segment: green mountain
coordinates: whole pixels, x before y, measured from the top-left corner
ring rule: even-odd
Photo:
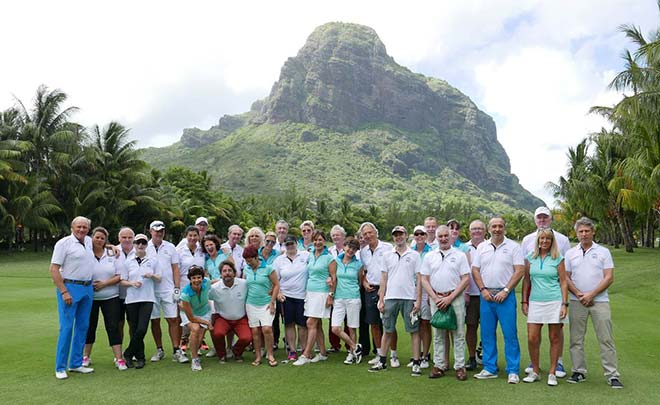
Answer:
[[[208,171],[215,183],[223,189],[236,195],[272,195],[293,188],[313,196],[325,194],[366,204],[399,200],[403,203],[422,204],[436,199],[463,201],[482,211],[494,212],[504,209],[532,210],[543,202],[524,189],[511,171],[508,156],[497,140],[495,122],[466,96],[444,81],[414,73],[393,61],[373,29],[356,24],[328,23],[315,29],[297,55],[286,61],[268,97],[253,104],[250,111],[239,115],[222,117],[217,125],[205,130],[194,128],[185,129],[179,142],[167,147],[144,149],[144,158],[157,169],[177,165]]]

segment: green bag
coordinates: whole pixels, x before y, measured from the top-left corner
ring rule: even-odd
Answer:
[[[457,330],[457,320],[455,312],[451,304],[445,311],[437,310],[433,316],[430,323],[434,328],[446,330]]]

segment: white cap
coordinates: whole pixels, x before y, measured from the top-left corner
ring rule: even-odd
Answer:
[[[206,217],[198,217],[195,221],[195,225],[199,225],[201,223],[206,223],[208,226],[209,222]]]
[[[422,233],[427,234],[427,232],[426,228],[422,225],[418,225],[414,227],[413,234],[419,231],[424,232]]]
[[[149,228],[154,230],[159,231],[166,228],[163,222],[159,220],[155,220],[157,221],[153,221],[150,225]]]
[[[535,211],[534,217],[536,217],[542,214],[546,215],[550,217],[552,216],[551,212],[548,207],[542,206],[540,207],[538,207]]]

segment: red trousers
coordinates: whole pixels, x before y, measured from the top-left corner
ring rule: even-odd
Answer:
[[[249,345],[252,340],[252,334],[248,324],[247,315],[237,320],[227,320],[216,314],[214,314],[214,321],[212,333],[212,339],[219,359],[226,356],[226,350],[225,337],[231,330],[238,337],[238,341],[234,345],[232,349],[233,353],[237,357],[242,355],[245,348]]]

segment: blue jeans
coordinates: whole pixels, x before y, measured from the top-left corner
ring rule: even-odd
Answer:
[[[93,300],[93,285],[85,286],[67,283],[65,285],[73,301],[71,305],[66,305],[62,298],[62,294],[57,289],[56,293],[58,305],[59,323],[59,332],[57,344],[56,361],[56,371],[66,371],[68,362],[71,368],[76,368],[82,365],[83,354]],[[71,352],[71,358],[69,363],[69,355]]]
[[[506,370],[507,374],[513,373],[518,374],[520,367],[520,348],[517,333],[517,313],[515,292],[513,290],[502,303],[490,302],[481,297],[480,308],[481,327],[480,327],[483,352],[483,368],[494,375],[498,371],[497,362],[498,356],[496,335],[497,323],[500,322],[505,345]]]

